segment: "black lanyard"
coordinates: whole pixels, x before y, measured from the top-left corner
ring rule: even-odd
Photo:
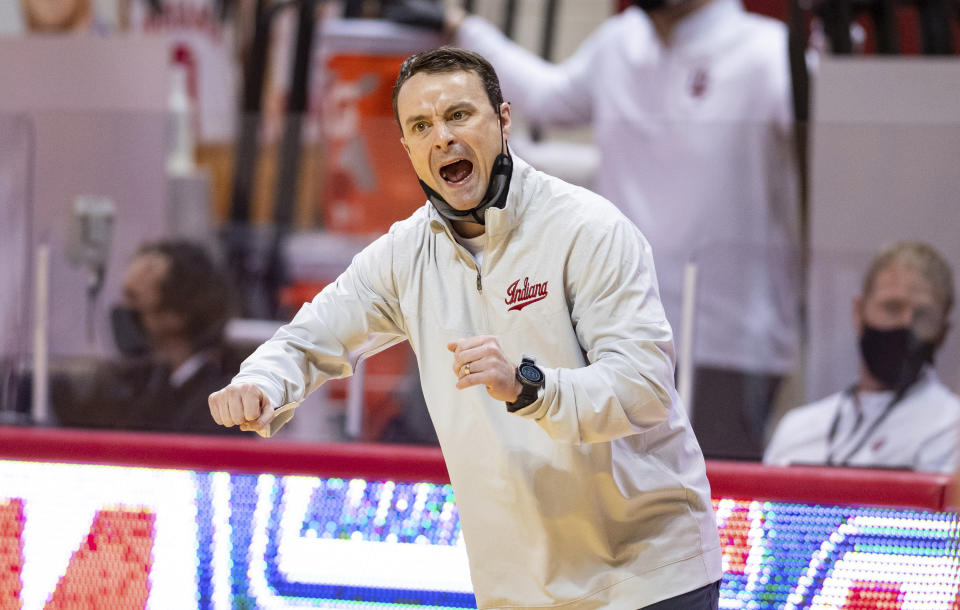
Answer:
[[[839,398],[835,415],[828,434],[827,443],[828,453],[826,463],[830,466],[846,466],[851,458],[859,452],[897,405],[902,401],[908,390],[916,384],[916,382],[896,392],[890,402],[886,406],[878,418],[873,421],[860,439],[842,460],[837,460],[833,448],[833,444],[840,421],[843,401],[845,397],[853,401],[856,408],[856,418],[853,428],[848,436],[848,440],[855,436],[863,422],[863,413],[857,393],[857,384],[854,384],[844,391]]]

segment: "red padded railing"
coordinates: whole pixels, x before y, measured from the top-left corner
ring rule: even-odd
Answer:
[[[393,445],[295,442],[276,440],[263,440],[253,436],[225,437],[0,426],[0,459],[137,466],[196,470],[375,478],[415,481],[448,482],[448,477],[440,449]],[[942,510],[946,509],[948,476],[938,474],[831,468],[801,467],[779,468],[747,463],[714,461],[707,464],[713,497],[740,498],[821,504],[839,504],[915,508]]]
[[[951,478],[944,474],[844,468],[808,467],[773,467],[748,463],[709,461],[707,471],[713,497],[743,498],[815,504],[847,504],[861,506],[883,506],[925,509],[943,511],[947,504],[947,487]]]
[[[260,439],[252,434],[233,437],[21,427],[0,427],[0,458],[71,463],[102,464],[230,472],[289,474],[305,474],[344,477],[375,477],[414,481],[448,482],[448,476],[440,450],[435,448],[388,445],[333,443],[310,443]]]

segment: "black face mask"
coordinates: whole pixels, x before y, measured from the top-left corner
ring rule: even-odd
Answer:
[[[859,342],[861,354],[870,374],[889,388],[898,391],[903,391],[917,380],[924,365],[933,362],[933,356],[936,346],[935,341],[925,341],[918,338],[909,327],[902,327],[886,330],[880,330],[865,324]]]
[[[635,0],[635,4],[641,9],[646,12],[655,11],[664,8],[667,4],[666,0]]]
[[[140,312],[133,309],[118,305],[111,310],[111,324],[115,342],[120,352],[127,356],[143,355],[149,351],[149,341],[145,330]]]
[[[428,198],[441,215],[452,221],[467,221],[485,225],[485,212],[488,207],[504,208],[512,174],[512,160],[510,156],[501,152],[495,159],[491,172],[490,180],[486,193],[477,206],[469,210],[459,210],[449,205],[442,196],[420,180],[420,184]]]

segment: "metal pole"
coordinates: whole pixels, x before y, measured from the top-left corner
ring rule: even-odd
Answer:
[[[951,55],[953,51],[953,44],[951,26],[951,2],[947,0],[921,0],[919,6],[923,45],[923,53],[933,55]]]
[[[274,223],[279,227],[288,228],[292,223],[295,208],[301,150],[302,121],[307,111],[311,64],[311,55],[314,39],[317,0],[297,0],[299,4],[299,19],[292,70],[293,77],[286,111],[284,135],[281,145],[276,185],[277,194],[273,211]]]
[[[269,42],[270,16],[266,6],[266,0],[257,0],[254,33],[245,68],[241,107],[240,125],[235,150],[231,207],[229,221],[236,223],[245,223],[249,222],[250,203],[258,154],[258,138],[261,115],[263,86]]]
[[[680,341],[678,352],[677,388],[681,401],[685,406],[688,417],[692,420],[694,416],[693,403],[693,377],[694,363],[693,352],[695,325],[697,278],[698,266],[693,262],[688,262],[684,267],[683,288],[681,306]]]
[[[506,2],[504,20],[502,29],[504,33],[508,38],[513,39],[514,35],[516,16],[517,4],[517,0],[507,0]]]
[[[850,31],[852,20],[852,9],[850,0],[828,0],[821,5],[821,12],[824,22],[824,29],[830,41],[831,49],[834,54],[852,54],[852,43]]]
[[[279,152],[273,219],[274,229],[270,239],[263,281],[263,299],[267,306],[267,314],[275,318],[278,306],[278,291],[285,281],[286,269],[283,258],[283,245],[292,226],[299,180],[302,142],[302,126],[307,110],[312,55],[316,18],[317,0],[297,0],[299,7],[299,18],[292,69],[293,76],[285,119],[284,133]]]
[[[557,17],[559,5],[559,0],[547,0],[545,8],[545,15],[541,43],[541,57],[548,61],[552,61]]]
[[[548,61],[552,61],[559,0],[547,0],[545,11],[544,25],[542,33],[540,54],[542,58]],[[543,136],[541,125],[534,124],[531,128],[530,136],[534,142],[538,142],[542,140]]]
[[[896,16],[896,0],[878,0],[873,12],[877,35],[877,45],[879,53],[894,55],[899,54],[899,45]]]
[[[808,161],[809,139],[809,71],[806,61],[806,42],[809,38],[808,14],[799,4],[800,0],[791,0],[789,9],[788,22],[789,27],[788,48],[794,117],[794,149],[796,157],[798,181],[797,205],[799,240],[800,285],[798,289],[799,299],[799,320],[801,343],[801,360],[805,359],[808,318],[807,305],[807,275],[811,256],[809,198],[809,168]]]
[[[364,400],[365,359],[358,359],[348,383],[346,410],[345,431],[348,438],[358,440],[362,438],[363,428]]]
[[[34,270],[34,313],[32,399],[31,410],[33,423],[44,424],[49,422],[49,405],[48,401],[49,377],[48,329],[49,293],[50,247],[47,243],[37,246]]]

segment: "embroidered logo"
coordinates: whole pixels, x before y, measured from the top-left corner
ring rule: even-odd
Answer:
[[[531,304],[544,299],[547,295],[547,282],[531,284],[529,278],[525,277],[522,281],[524,285],[520,286],[521,280],[519,279],[512,283],[507,290],[507,298],[504,303],[509,306],[507,311],[520,310]]]
[[[699,98],[703,97],[707,90],[709,83],[709,75],[705,68],[697,68],[694,72],[690,80],[690,93],[695,98]]]

